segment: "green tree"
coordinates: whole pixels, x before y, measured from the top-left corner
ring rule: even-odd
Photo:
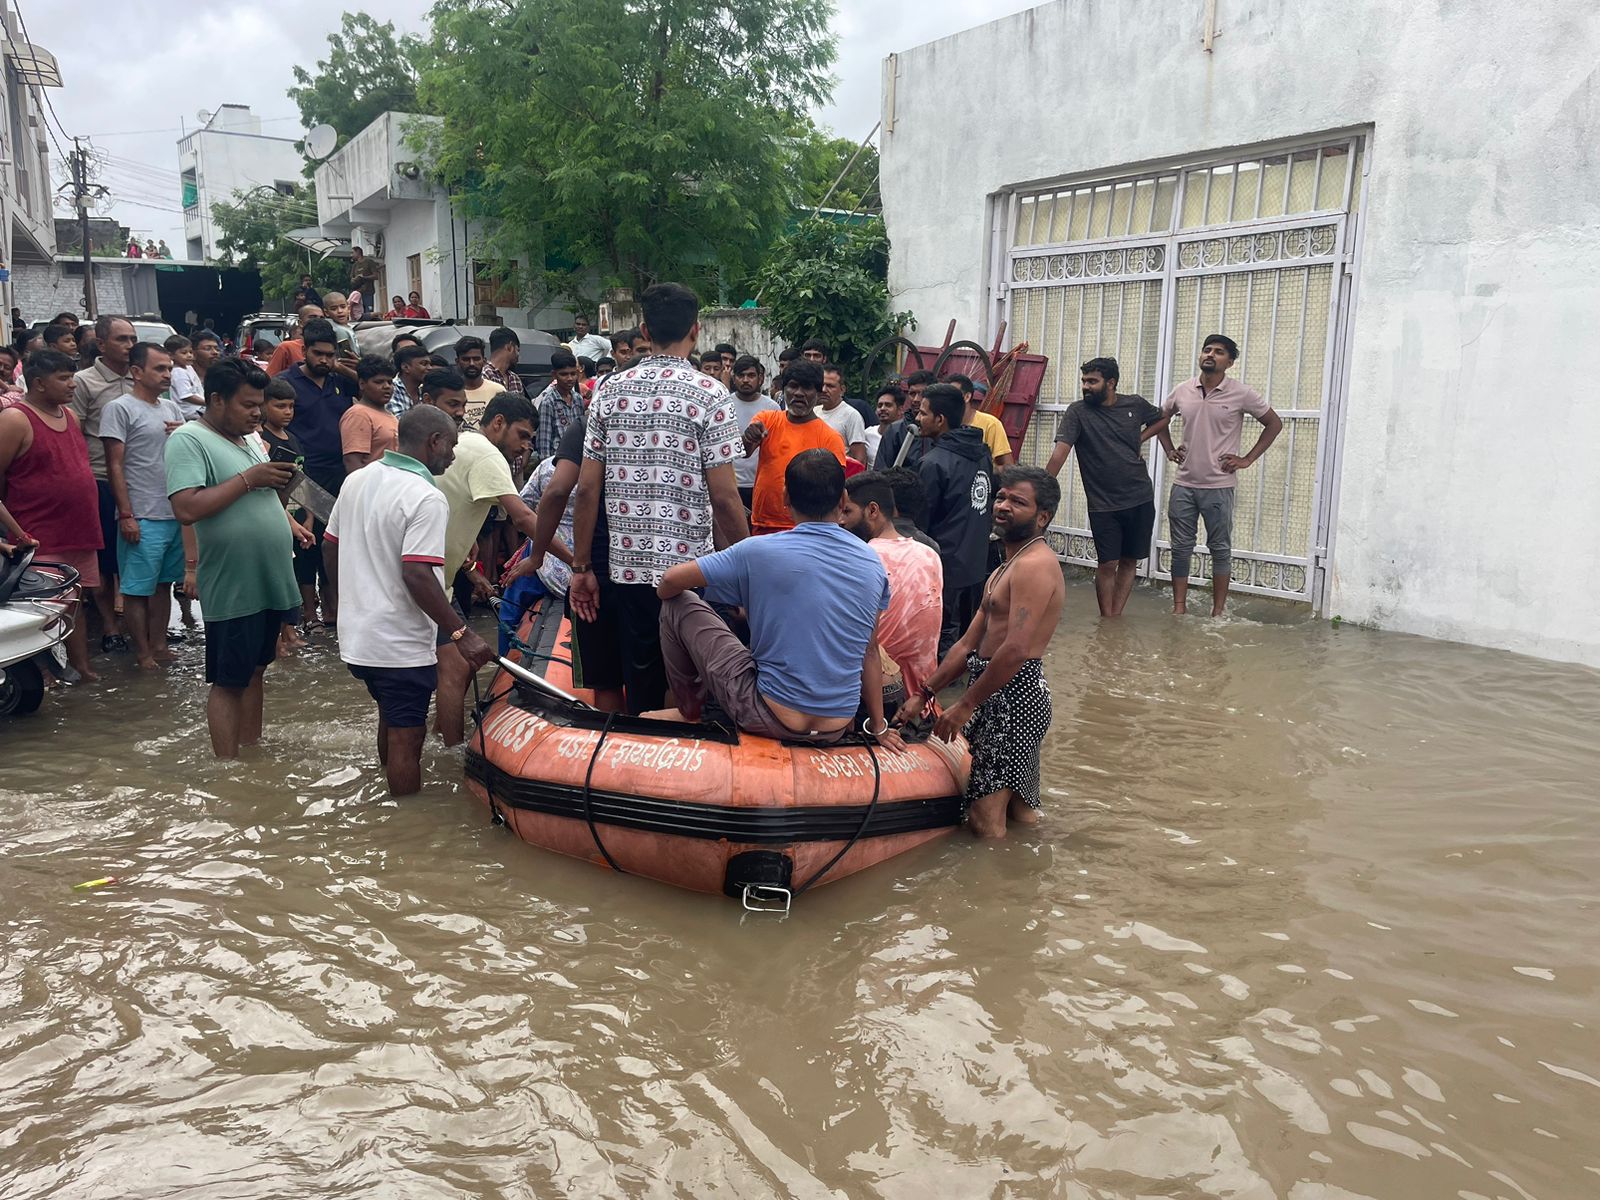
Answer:
[[[891,312],[887,282],[888,242],[882,220],[874,218],[861,225],[847,225],[821,217],[805,220],[776,242],[760,274],[763,304],[768,310],[767,325],[792,345],[816,336],[828,343],[835,361],[848,368],[857,368],[874,345],[914,322],[909,312]]]
[[[677,279],[707,295],[743,289],[793,208],[798,150],[792,135],[811,107],[831,95],[835,43],[827,31],[831,0],[437,0],[431,14],[433,36],[419,57],[419,99],[443,121],[418,139],[467,214],[484,222],[483,257],[526,260],[545,289],[579,300],[594,299],[593,285],[641,288],[661,279]]]
[[[344,282],[341,271],[329,271],[320,264],[309,263],[307,250],[284,239],[287,231],[316,224],[316,195],[313,185],[306,183],[287,196],[265,188],[236,193],[233,200],[213,203],[212,214],[217,230],[218,264],[256,271],[260,275],[263,296],[286,305],[304,272],[311,271],[320,289],[338,287]]]
[[[826,130],[812,128],[807,131],[801,150],[801,203],[809,210],[826,203],[826,207],[850,211],[861,210],[872,213],[882,211],[879,191],[879,158],[877,148],[871,145],[861,148],[859,143],[832,135]]]
[[[292,72],[297,85],[289,89],[289,97],[296,103],[307,128],[326,123],[336,129],[341,146],[386,111],[415,111],[417,104],[416,75],[412,60],[418,40],[397,33],[393,22],[380,22],[365,12],[347,13],[342,15],[340,32],[329,36],[329,54],[316,63],[314,73],[296,65]]]

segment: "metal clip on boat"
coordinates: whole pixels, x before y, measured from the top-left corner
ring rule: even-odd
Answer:
[[[741,898],[744,909],[753,912],[767,912],[787,915],[790,910],[793,895],[789,888],[776,885],[758,884],[746,884],[743,889]]]

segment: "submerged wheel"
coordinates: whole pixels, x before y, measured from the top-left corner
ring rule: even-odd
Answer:
[[[25,715],[35,712],[41,705],[45,689],[43,675],[38,666],[32,662],[17,662],[4,668],[4,679],[0,683],[0,718]]]
[[[943,380],[946,364],[959,351],[965,350],[973,353],[977,356],[983,375],[981,380],[974,380],[993,386],[992,367],[988,351],[978,344],[969,340],[960,340],[952,343],[940,354],[933,368],[934,374]]]

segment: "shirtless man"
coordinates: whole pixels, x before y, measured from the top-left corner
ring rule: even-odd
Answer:
[[[969,687],[961,699],[943,711],[935,726],[934,734],[947,740],[964,731],[972,749],[972,770],[966,793],[968,823],[976,837],[1004,838],[1008,820],[1025,825],[1036,824],[1040,798],[1040,747],[1052,715],[1050,692],[1042,672],[1041,656],[1055,630],[1064,600],[1064,583],[1058,557],[1043,537],[1061,498],[1057,480],[1038,468],[1013,466],[1001,473],[992,518],[1003,545],[1004,562],[989,578],[978,613],[935,672],[900,709],[895,723],[918,720],[929,701],[966,669]]]

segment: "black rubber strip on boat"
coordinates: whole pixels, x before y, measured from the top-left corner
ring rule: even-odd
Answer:
[[[681,837],[756,845],[850,840],[860,829],[869,805],[842,805],[822,807],[733,807],[637,796],[595,789],[590,792],[590,809],[595,822]],[[468,778],[490,786],[499,806],[585,821],[584,789],[514,776],[491,765],[480,753],[468,750],[465,770]],[[962,796],[949,796],[879,804],[864,839],[927,831],[961,824]]]

